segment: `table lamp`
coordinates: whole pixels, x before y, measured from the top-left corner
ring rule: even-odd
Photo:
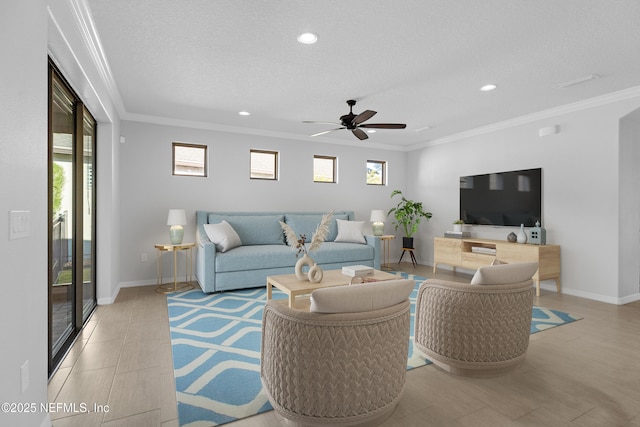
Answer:
[[[183,240],[184,232],[183,225],[187,224],[186,218],[186,214],[184,209],[170,209],[168,214],[167,225],[171,226],[170,229],[170,240],[173,245],[177,245],[181,244]]]
[[[384,210],[372,210],[370,220],[372,223],[372,228],[374,236],[382,236],[384,232],[384,224],[386,217]]]

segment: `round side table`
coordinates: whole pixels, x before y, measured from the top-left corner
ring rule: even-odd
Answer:
[[[156,244],[155,247],[157,250],[158,255],[157,274],[157,283],[156,292],[165,294],[192,289],[194,288],[192,281],[192,250],[196,243],[184,243],[182,244]],[[163,252],[173,252],[173,267],[174,279],[173,283],[162,284],[162,258]],[[177,277],[177,255],[178,251],[185,251],[186,255],[185,260],[185,282],[178,282]]]

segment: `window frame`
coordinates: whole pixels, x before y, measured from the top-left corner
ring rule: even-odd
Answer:
[[[367,185],[382,186],[386,186],[387,184],[387,163],[386,161],[378,160],[367,160],[366,163],[366,168],[368,172],[369,167],[368,169],[369,164],[373,163],[382,165],[381,166],[381,183],[370,183],[368,179],[368,175],[367,174],[366,183]]]
[[[250,149],[249,175],[250,180],[279,181],[279,169],[278,165],[279,161],[279,152],[272,150],[254,149]],[[273,178],[259,177],[253,177],[252,153],[267,154],[273,155]]]
[[[337,184],[337,156],[319,155],[314,155],[313,160],[314,160],[313,171],[313,183],[322,183]],[[315,159],[329,160],[333,161],[332,162],[332,179],[329,181],[320,180],[316,180]]]
[[[208,146],[203,144],[199,144],[179,142],[174,141],[172,144],[172,176],[191,177],[208,177]],[[195,174],[179,173],[176,169],[176,147],[196,148],[200,149],[204,151],[203,155],[204,159],[203,172],[202,174]]]

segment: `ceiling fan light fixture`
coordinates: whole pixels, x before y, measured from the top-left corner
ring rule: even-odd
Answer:
[[[313,44],[317,42],[318,38],[316,34],[308,32],[300,34],[297,38],[298,43],[306,44]]]
[[[494,84],[486,84],[480,88],[481,91],[486,92],[491,91],[496,89],[498,87]]]

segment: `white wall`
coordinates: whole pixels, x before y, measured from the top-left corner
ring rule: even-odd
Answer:
[[[324,144],[313,140],[293,140],[226,133],[216,131],[133,122],[127,121],[122,123],[122,133],[126,139],[120,150],[121,214],[120,280],[124,286],[155,283],[156,271],[155,243],[168,243],[167,213],[170,208],[186,208],[189,223],[185,228],[185,241],[193,241],[195,234],[195,210],[236,211],[303,211],[354,210],[358,220],[365,220],[370,231],[369,217],[372,209],[388,209],[394,205],[389,196],[394,188],[405,188],[405,153],[372,148],[354,139],[353,145]],[[172,142],[182,142],[208,145],[209,176],[205,178],[171,176]],[[249,180],[249,152],[252,148],[279,151],[279,181]],[[313,154],[337,156],[338,160],[338,184],[313,183]],[[368,159],[388,161],[388,187],[366,185],[366,163]],[[164,276],[172,275],[171,264],[165,262]],[[141,261],[141,253],[149,255],[146,262]],[[393,232],[392,225],[386,224],[386,232]],[[184,273],[181,260],[179,270]]]
[[[0,190],[0,257],[3,275],[0,303],[0,324],[2,328],[2,350],[0,358],[0,402],[16,403],[33,402],[39,404],[47,401],[47,159],[47,91],[46,12],[44,0],[14,1],[3,3],[0,19],[0,52],[4,63],[0,70]],[[9,240],[9,214],[11,210],[29,211],[30,235],[25,239]],[[39,426],[48,419],[43,412],[12,414],[1,411],[0,426]],[[29,385],[25,391],[21,390],[21,367],[26,361],[29,368]]]
[[[640,294],[640,242],[640,113],[640,109],[620,119],[620,173],[619,177],[620,185],[620,214],[619,233],[620,237],[619,248],[620,295],[623,299],[629,297]]]
[[[96,172],[97,217],[96,235],[97,271],[97,299],[99,304],[111,303],[117,293],[118,287],[119,217],[119,204],[118,187],[119,178],[117,158],[120,147],[120,120],[116,106],[119,100],[118,95],[104,79],[106,72],[98,59],[100,53],[94,44],[88,41],[86,36],[92,29],[85,3],[72,1],[52,1],[47,5],[49,14],[47,41],[48,53],[65,78],[85,104],[97,122]],[[78,22],[82,22],[84,27],[80,27]]]
[[[5,60],[0,68],[0,159],[0,254],[5,284],[0,302],[0,323],[3,327],[0,373],[0,403],[47,403],[47,357],[48,351],[47,264],[47,221],[47,155],[48,53],[54,58],[65,76],[99,121],[97,182],[99,186],[98,213],[99,218],[98,277],[98,298],[101,294],[112,295],[118,284],[113,278],[118,267],[110,256],[118,251],[117,223],[110,220],[118,207],[116,189],[117,175],[113,175],[117,150],[113,142],[119,135],[117,115],[75,22],[70,2],[35,0],[25,2],[17,0],[3,3],[0,19],[0,52]],[[25,426],[50,425],[49,417],[38,408],[37,412],[14,414],[0,413],[0,425]],[[10,210],[29,211],[31,233],[25,239],[8,240]],[[21,390],[21,367],[28,361],[29,384],[25,390]]]
[[[433,264],[433,237],[442,235],[458,216],[459,176],[543,167],[543,225],[547,230],[547,243],[561,245],[562,285],[564,292],[614,303],[621,303],[618,277],[619,237],[619,119],[640,105],[640,98],[636,97],[569,113],[545,114],[546,118],[490,131],[443,144],[415,150],[408,158],[408,165],[407,192],[411,198],[422,200],[434,214],[429,226],[421,229],[417,252],[421,263]],[[505,227],[498,228],[474,226],[470,229],[475,237],[504,239],[513,228]],[[539,138],[539,128],[558,124],[559,134]]]

